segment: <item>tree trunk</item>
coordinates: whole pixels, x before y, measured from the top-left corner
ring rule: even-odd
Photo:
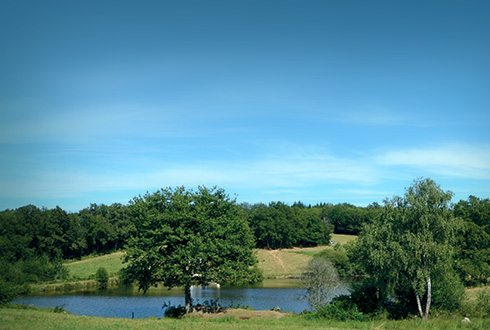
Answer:
[[[428,318],[431,302],[431,279],[432,278],[428,277],[427,282],[427,298],[425,308],[425,313],[422,309],[422,305],[420,296],[416,293],[416,298],[418,310],[420,315],[423,320],[428,320]]]
[[[192,302],[191,293],[191,289],[190,285],[186,285],[185,288],[185,310],[186,314],[192,312]]]
[[[428,320],[429,311],[431,303],[431,279],[432,278],[428,277],[427,282],[427,298],[425,312],[424,320]]]
[[[424,319],[424,315],[422,309],[420,296],[417,293],[416,295],[416,300],[419,313],[422,319],[423,317]]]

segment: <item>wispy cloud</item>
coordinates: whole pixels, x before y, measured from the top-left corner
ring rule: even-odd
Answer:
[[[386,153],[375,157],[376,162],[382,166],[404,166],[421,169],[433,173],[454,177],[480,179],[490,179],[490,146],[476,146],[457,144],[435,147],[419,148],[412,148],[386,152]]]
[[[244,192],[251,194],[241,201],[266,202],[273,200],[293,201],[300,200],[331,202],[347,202],[355,200],[358,205],[380,202],[386,197],[402,193],[415,177],[424,176],[485,180],[490,179],[490,150],[488,146],[472,146],[459,144],[435,147],[403,149],[362,155],[340,156],[318,147],[293,145],[278,147],[268,146],[255,156],[245,155],[231,160],[215,159],[211,160],[167,159],[153,158],[147,154],[144,162],[130,161],[130,169],[116,165],[112,168],[106,164],[91,169],[80,167],[30,168],[22,178],[1,174],[0,198],[12,196],[28,199],[66,199],[83,195],[90,196],[112,196],[115,192],[126,191],[130,195],[123,198],[122,203],[137,194],[170,186],[196,187],[200,185],[224,187],[230,194]],[[463,187],[457,187],[463,195],[470,191]],[[93,199],[88,202],[101,202]],[[454,190],[453,186],[444,188]]]

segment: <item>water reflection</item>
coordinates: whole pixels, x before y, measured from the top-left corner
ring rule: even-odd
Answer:
[[[135,318],[158,317],[163,317],[164,311],[161,307],[165,304],[176,305],[184,305],[184,293],[182,289],[175,289],[169,290],[163,287],[152,288],[144,295],[133,286],[124,286],[100,291],[70,294],[26,296],[17,299],[13,302],[40,307],[52,307],[59,306],[64,308],[71,313],[78,315],[125,318],[131,318],[133,314]],[[308,303],[296,299],[304,292],[298,280],[290,279],[282,279],[280,280],[266,280],[256,285],[241,287],[193,287],[191,291],[195,304],[203,304],[207,302],[215,302],[222,306],[248,306],[258,310],[267,310],[278,306],[284,311],[299,313],[309,308]],[[348,284],[338,289],[338,294],[348,294]]]

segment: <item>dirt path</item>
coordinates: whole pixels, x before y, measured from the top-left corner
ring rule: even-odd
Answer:
[[[278,250],[271,250],[267,252],[269,252],[271,256],[275,258],[280,266],[281,266],[285,273],[287,273],[287,271],[284,265],[283,261],[277,254]]]

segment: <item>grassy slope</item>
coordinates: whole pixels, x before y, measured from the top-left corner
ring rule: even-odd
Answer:
[[[468,324],[461,323],[461,318],[448,318],[432,319],[427,322],[419,320],[407,320],[399,321],[383,320],[359,322],[343,322],[323,320],[308,320],[298,317],[285,317],[277,319],[243,319],[228,317],[217,319],[203,319],[195,317],[177,320],[173,319],[141,319],[137,320],[108,318],[88,317],[56,313],[39,310],[0,308],[0,329],[36,329],[40,330],[49,329],[77,329],[81,330],[92,329],[218,329],[304,329],[401,329],[490,329],[490,319],[474,319]]]
[[[259,268],[263,271],[264,277],[268,278],[272,277],[293,276],[299,276],[303,267],[305,267],[313,255],[326,248],[332,248],[325,246],[309,248],[301,248],[274,250],[258,250]],[[99,267],[105,267],[111,276],[115,276],[123,266],[121,259],[123,252],[116,252],[108,255],[87,258],[80,261],[74,261],[66,264],[71,276],[78,279],[85,279],[94,278],[96,272]],[[337,242],[343,244],[356,238],[356,236],[348,235],[339,235],[333,234],[331,239]]]
[[[123,266],[121,259],[124,253],[119,251],[111,254],[83,259],[79,261],[73,261],[65,264],[69,271],[71,276],[75,278],[81,279],[85,279],[94,278],[95,274],[99,267],[104,267],[108,271],[110,276],[115,276],[118,272]]]

